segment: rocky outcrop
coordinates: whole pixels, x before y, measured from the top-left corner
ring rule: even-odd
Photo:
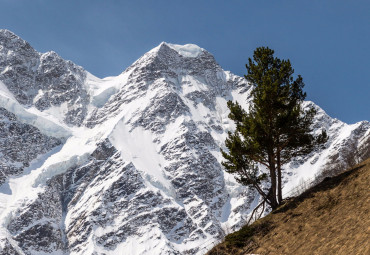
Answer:
[[[47,136],[43,134],[35,127],[21,122],[16,116],[5,109],[0,107],[0,181],[0,185],[4,183],[7,178],[11,176],[15,176],[21,174],[25,168],[29,167],[32,160],[36,159],[37,156],[44,154],[48,152],[55,147],[61,144],[60,140],[56,138]]]

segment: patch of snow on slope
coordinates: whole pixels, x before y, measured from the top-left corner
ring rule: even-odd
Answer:
[[[151,132],[147,131],[140,127],[130,130],[130,127],[124,123],[124,118],[118,122],[113,131],[109,137],[110,142],[114,145],[115,148],[119,150],[124,161],[132,162],[138,170],[143,172],[146,179],[155,187],[165,191],[168,194],[175,196],[171,183],[166,178],[162,170],[166,162],[162,156],[158,153],[157,145],[153,141],[154,138]]]
[[[145,229],[139,238],[135,237],[129,237],[125,242],[118,245],[116,249],[112,251],[102,250],[105,254],[110,255],[123,255],[127,254],[134,255],[141,255],[164,254],[178,254],[178,252],[175,252],[170,243],[165,241],[158,241],[161,240],[166,240],[166,238],[160,230],[156,228],[154,228],[149,231]]]
[[[63,125],[58,122],[55,117],[48,118],[46,114],[43,114],[34,108],[26,109],[21,105],[14,99],[10,97],[0,94],[0,106],[6,109],[10,112],[16,115],[18,119],[24,123],[29,124],[38,128],[42,133],[46,135],[51,136],[62,139],[62,140],[66,139],[71,136],[70,130]]]
[[[205,84],[192,76],[188,75],[183,75],[180,77],[182,93],[185,95],[195,91],[208,91],[209,89],[206,84]],[[178,83],[179,82],[175,79],[168,79],[176,83]]]
[[[101,79],[87,72],[85,84],[87,90],[91,97],[91,104],[96,107],[100,108],[108,101],[111,96],[118,92],[121,87],[127,83],[128,78],[132,71],[128,71],[123,73],[118,76],[114,77],[108,77]]]
[[[0,95],[3,97],[9,98],[13,100],[15,100],[14,96],[13,95],[8,89],[5,84],[1,81],[0,82]]]

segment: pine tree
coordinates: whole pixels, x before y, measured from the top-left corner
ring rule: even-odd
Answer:
[[[245,77],[253,87],[252,93],[253,99],[248,112],[241,107],[237,102],[227,102],[230,110],[229,118],[235,122],[236,126],[235,132],[229,132],[228,137],[225,142],[228,152],[222,151],[223,157],[227,160],[222,163],[227,172],[236,175],[236,180],[242,184],[254,187],[273,210],[282,202],[282,167],[295,157],[307,154],[327,141],[327,136],[324,130],[320,135],[314,136],[311,128],[316,111],[312,108],[304,110],[302,104],[307,94],[302,91],[304,85],[303,80],[300,75],[294,80],[293,75],[294,71],[289,60],[284,60],[274,57],[274,51],[266,47],[261,47],[254,50],[253,60],[249,58],[249,62],[246,66],[247,70]],[[269,177],[270,187],[269,192],[265,192],[261,186],[261,182]],[[268,173],[264,173],[259,170],[259,166],[264,166],[268,169]]]

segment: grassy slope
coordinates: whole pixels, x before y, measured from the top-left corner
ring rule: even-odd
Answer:
[[[370,158],[355,167],[335,177],[328,179],[307,191],[300,196],[289,201],[275,211],[251,225],[226,237],[224,242],[213,248],[208,254],[212,255],[233,254],[247,254],[251,253],[260,254],[370,254]]]

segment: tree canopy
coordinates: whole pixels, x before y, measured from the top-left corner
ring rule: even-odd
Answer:
[[[247,74],[245,78],[253,87],[252,94],[253,98],[248,112],[236,102],[228,101],[228,107],[230,111],[229,118],[235,122],[236,130],[229,133],[225,143],[228,151],[221,151],[225,159],[222,163],[228,173],[236,175],[236,180],[242,184],[254,187],[273,210],[282,202],[282,166],[289,162],[295,157],[308,154],[318,146],[326,142],[327,138],[326,132],[323,130],[321,134],[315,136],[312,132],[312,125],[316,111],[312,108],[304,109],[302,104],[307,95],[303,91],[304,84],[302,78],[299,74],[295,80],[293,76],[294,71],[289,60],[281,60],[274,56],[274,51],[266,47],[259,47],[254,51],[253,60],[249,58],[248,64],[246,64]],[[267,193],[261,186],[261,182],[267,178],[269,179],[270,187]],[[268,169],[267,173],[259,170],[262,165]]]

